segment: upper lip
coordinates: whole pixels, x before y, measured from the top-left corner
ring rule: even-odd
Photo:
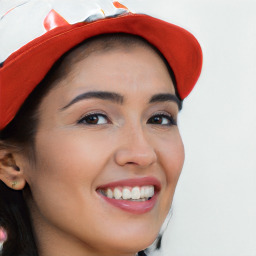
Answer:
[[[161,183],[157,178],[153,177],[149,176],[151,177],[132,178],[130,179],[125,179],[116,181],[101,185],[98,188],[97,186],[97,190],[103,190],[108,188],[121,187],[127,186],[131,187],[138,186],[142,186],[153,185],[157,191],[160,191],[161,187]]]

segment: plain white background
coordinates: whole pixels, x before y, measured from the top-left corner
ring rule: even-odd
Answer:
[[[256,127],[256,0],[130,0],[121,1],[132,10],[149,14],[184,27],[194,34],[202,46],[204,57],[204,61],[202,74],[195,88],[189,97],[185,100],[183,109],[180,115],[179,124],[186,150],[186,162],[176,192],[173,204],[173,215],[164,236],[161,255],[166,256],[256,256]]]
[[[146,12],[154,16],[179,25],[187,29],[195,35],[201,44],[204,56],[204,61],[202,74],[195,88],[191,94],[184,102],[183,110],[180,115],[179,124],[186,150],[186,156],[185,165],[177,188],[173,205],[173,215],[164,236],[162,256],[256,256],[256,1],[242,0],[157,0],[127,0],[122,2],[132,9],[142,13]]]

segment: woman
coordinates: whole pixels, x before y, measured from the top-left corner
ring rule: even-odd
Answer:
[[[65,4],[53,4],[44,16],[43,23],[46,32],[34,39],[23,40],[24,46],[10,46],[1,67],[1,92],[0,177],[1,181],[0,223],[7,232],[7,240],[4,244],[2,255],[74,255],[119,255],[145,255],[144,249],[154,242],[169,211],[175,189],[184,162],[184,151],[177,124],[177,117],[182,105],[182,101],[192,89],[200,73],[202,60],[201,49],[195,38],[188,32],[171,24],[143,15],[131,14],[120,3],[105,1],[100,2],[72,1],[72,8],[77,7],[76,15],[84,7],[85,22],[70,25],[68,18],[60,14],[60,10]],[[30,6],[25,4],[7,13],[2,19],[6,21],[22,8],[29,13],[35,2]],[[36,1],[43,5],[46,1]]]

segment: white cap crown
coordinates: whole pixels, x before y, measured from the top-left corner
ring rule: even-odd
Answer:
[[[34,39],[57,27],[82,22],[91,22],[97,20],[120,15],[129,12],[125,6],[116,1],[108,0],[28,0],[10,1],[8,0],[1,4],[0,11],[0,63],[5,61],[11,54]]]

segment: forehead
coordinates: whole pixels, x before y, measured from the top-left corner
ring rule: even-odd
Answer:
[[[121,44],[115,47],[103,48],[94,48],[93,45],[86,49],[86,53],[81,51],[80,49],[73,53],[70,59],[65,63],[69,66],[64,70],[68,70],[67,74],[61,83],[66,89],[70,89],[72,91],[87,89],[100,90],[119,90],[123,89],[136,90],[141,93],[143,93],[143,89],[151,89],[151,94],[154,91],[164,90],[169,92],[175,94],[174,86],[168,69],[162,57],[150,46],[143,44],[138,44],[126,46]]]
[[[144,48],[148,49],[148,55],[158,55],[166,67],[163,67],[163,70],[167,68],[172,81],[176,82],[172,71],[164,57],[158,50],[144,39],[138,36],[122,33],[117,33],[115,34],[106,34],[98,36],[88,39],[63,56],[60,67],[58,71],[59,75],[56,75],[61,79],[72,78],[72,73],[74,72],[76,67],[78,63],[85,60],[91,55],[104,55],[104,53],[113,52],[119,50],[119,51],[128,52],[138,48]],[[113,60],[116,64],[121,60],[117,58],[118,59]],[[93,62],[93,61],[90,57],[90,61]],[[114,64],[110,63],[110,59],[108,64]],[[68,77],[69,73],[71,76]]]

